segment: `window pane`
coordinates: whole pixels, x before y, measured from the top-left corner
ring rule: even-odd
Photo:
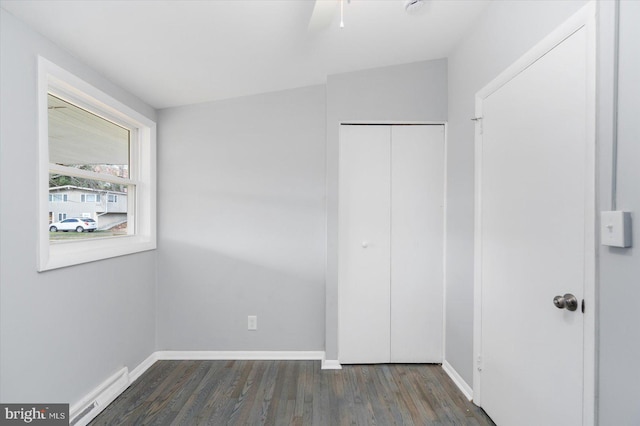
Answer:
[[[65,194],[53,192],[49,194],[49,201],[54,202],[66,202],[67,200],[67,194]]]
[[[57,164],[126,178],[129,177],[129,155],[130,131],[85,110],[54,96],[49,93],[48,105],[49,162]]]
[[[128,195],[132,193],[133,186],[120,185],[102,181],[51,174],[49,174],[49,236],[52,243],[63,241],[101,237],[108,237],[128,235]]]

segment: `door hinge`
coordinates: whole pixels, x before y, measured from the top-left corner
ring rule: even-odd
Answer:
[[[480,355],[478,355],[476,361],[477,369],[480,373],[482,371],[483,367],[482,360],[482,356]]]
[[[479,134],[483,134],[483,117],[475,117],[471,119],[471,120],[479,124]]]

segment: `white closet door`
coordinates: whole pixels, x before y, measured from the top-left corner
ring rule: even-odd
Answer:
[[[339,359],[341,363],[380,363],[389,362],[390,346],[390,213],[390,168],[391,128],[387,126],[354,126],[344,125],[340,127],[339,174]]]
[[[391,171],[391,352],[391,362],[424,363],[442,363],[443,303],[444,165],[444,126],[440,125],[392,126]]]

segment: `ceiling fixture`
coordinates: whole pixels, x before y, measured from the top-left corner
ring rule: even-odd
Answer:
[[[339,28],[344,28],[344,3],[350,4],[352,0],[315,0],[313,10],[309,20],[308,29],[311,33],[328,29],[333,25],[334,19],[339,12],[340,16]],[[429,8],[424,7],[428,0],[403,0],[406,13],[412,15],[420,15]]]
[[[409,14],[414,14],[418,12],[424,5],[425,4],[424,0],[405,0],[405,11]]]
[[[319,32],[327,29],[331,27],[337,14],[340,13],[340,22],[339,27],[344,29],[344,4],[345,0],[315,0],[313,10],[309,20],[308,31],[311,33]],[[348,5],[352,0],[346,0]]]

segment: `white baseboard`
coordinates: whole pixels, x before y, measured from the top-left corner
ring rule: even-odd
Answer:
[[[146,371],[157,361],[158,361],[157,352],[154,352],[147,358],[129,373],[129,384],[134,382]]]
[[[323,358],[322,360],[321,369],[326,370],[338,370],[342,369],[342,367],[338,360],[328,360]]]
[[[473,390],[464,380],[452,366],[445,360],[442,364],[443,369],[461,391],[470,402],[473,398]]]
[[[324,356],[324,351],[159,351],[155,353],[158,360],[322,360]]]

